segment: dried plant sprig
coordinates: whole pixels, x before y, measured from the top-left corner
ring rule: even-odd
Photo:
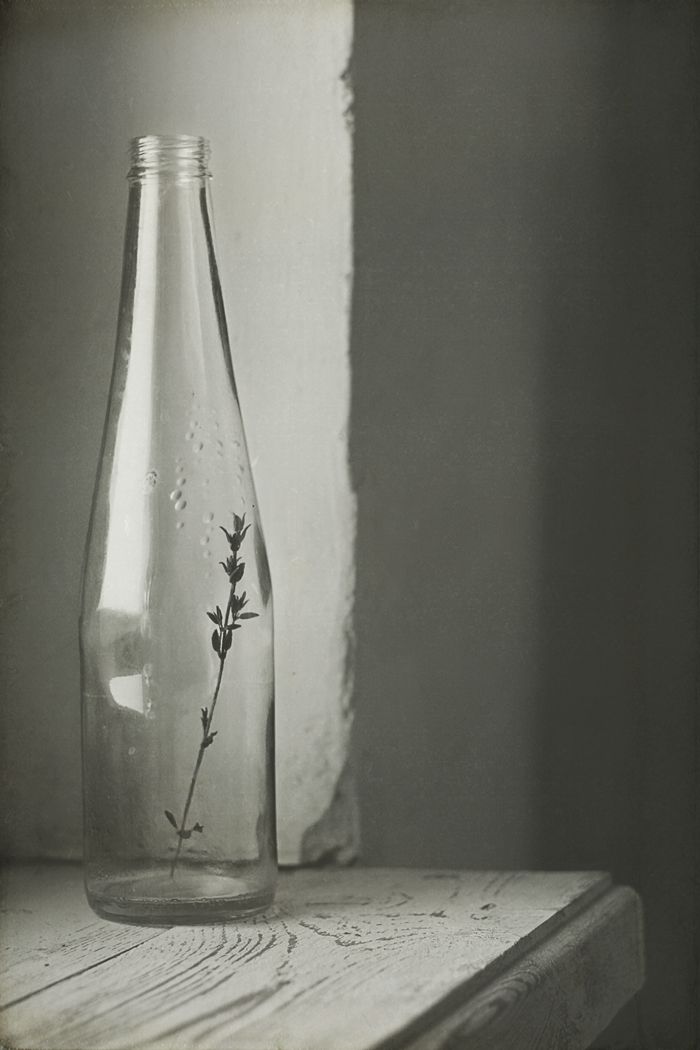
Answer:
[[[189,813],[205,751],[213,742],[219,731],[212,731],[212,723],[221,685],[225,662],[232,644],[233,632],[241,627],[240,621],[256,618],[259,613],[244,611],[248,603],[245,590],[240,595],[235,591],[245,572],[245,563],[239,556],[241,546],[250,526],[245,524],[245,516],[233,514],[233,531],[220,527],[226,538],[231,552],[225,561],[220,562],[228,578],[230,590],[225,613],[218,604],[213,611],[207,611],[206,615],[215,626],[211,639],[212,648],[220,660],[216,684],[210,704],[200,709],[200,720],[202,733],[183,811],[182,819],[179,825],[171,810],[164,810],[166,818],[176,831],[178,840],[175,854],[171,863],[170,876],[174,876],[184,841],[190,838],[193,832],[204,833],[204,826],[197,821],[192,827],[186,827]]]

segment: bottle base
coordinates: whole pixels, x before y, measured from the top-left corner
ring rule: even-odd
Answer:
[[[128,924],[155,926],[214,924],[250,918],[269,909],[274,899],[274,885],[262,884],[260,879],[242,874],[239,867],[230,872],[225,869],[202,869],[184,866],[171,876],[168,867],[155,868],[86,878],[86,893],[88,902],[95,913],[102,918]]]

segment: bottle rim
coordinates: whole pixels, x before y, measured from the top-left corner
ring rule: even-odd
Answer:
[[[154,135],[150,134],[131,138],[129,149],[131,165],[127,178],[131,181],[138,180],[151,176],[173,175],[181,177],[201,178],[210,176],[208,165],[211,150],[208,140],[204,137],[185,134]]]

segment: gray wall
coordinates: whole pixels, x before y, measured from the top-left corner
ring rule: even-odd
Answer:
[[[599,868],[640,890],[646,906],[649,978],[646,995],[599,1045],[690,1050],[693,1040],[695,807],[694,769],[697,588],[696,279],[698,144],[694,104],[697,55],[691,3],[396,2],[361,0],[356,7],[353,74],[355,130],[355,291],[352,333],[353,398],[351,452],[359,508],[356,611],[356,751],[363,824],[363,857],[369,863],[437,866]]]
[[[81,855],[80,698],[77,635],[81,562],[113,358],[126,204],[129,138],[138,134],[186,132],[208,136],[212,145],[212,190],[218,254],[239,389],[274,581],[279,854],[286,864],[355,846],[352,810],[334,803],[347,759],[351,723],[346,672],[347,626],[353,600],[354,508],[348,464],[350,268],[352,264],[351,141],[344,114],[348,101],[341,77],[352,46],[352,0],[186,0],[97,3],[93,0],[15,0],[0,7],[0,129],[4,164],[0,177],[0,364],[0,393],[7,495],[0,507],[7,562],[0,592],[0,774],[3,792],[2,849],[14,855]]]

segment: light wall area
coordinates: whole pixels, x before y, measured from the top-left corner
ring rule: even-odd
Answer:
[[[3,278],[0,291],[6,496],[3,506],[5,562],[2,662],[5,681],[2,713],[3,847],[13,855],[78,856],[81,842],[78,623],[80,569],[113,355],[126,205],[127,143],[135,134],[183,132],[207,136],[212,146],[214,220],[237,379],[273,574],[276,620],[279,835],[281,859],[286,863],[354,850],[355,830],[352,801],[342,794],[351,718],[347,656],[353,577],[354,504],[346,461],[349,395],[348,320],[351,285],[351,138],[345,113],[351,99],[343,76],[351,49],[352,9],[349,0],[141,3],[35,2],[7,4],[3,17],[1,70],[3,166],[1,196]]]

